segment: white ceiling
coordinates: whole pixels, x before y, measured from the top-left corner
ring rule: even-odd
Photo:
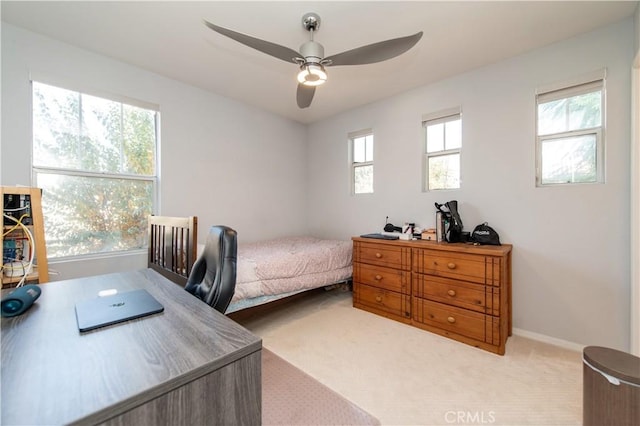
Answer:
[[[59,1],[32,2],[2,0],[1,5],[1,20],[172,78],[182,81],[304,123],[310,123],[358,106],[461,73],[621,20],[633,14],[637,1],[469,2],[389,1],[280,2],[152,1],[133,2]],[[211,31],[202,24],[203,18],[224,27],[297,50],[309,38],[300,18],[307,12],[317,12],[323,21],[314,39],[323,45],[327,56],[367,44],[424,31],[423,39],[413,48],[399,57],[377,64],[328,68],[329,81],[317,89],[312,105],[302,111],[295,103],[297,66],[261,53]]]

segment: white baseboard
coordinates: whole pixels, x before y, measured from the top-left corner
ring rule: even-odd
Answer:
[[[517,328],[513,328],[513,334],[523,337],[542,342],[550,344],[567,349],[582,352],[586,345],[576,343],[533,332]]]

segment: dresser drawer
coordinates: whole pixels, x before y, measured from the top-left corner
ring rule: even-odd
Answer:
[[[500,285],[501,258],[497,257],[460,253],[447,252],[434,250],[422,249],[414,249],[413,254],[413,270],[418,273],[428,274],[456,279],[460,279],[468,281],[491,285]]]
[[[411,270],[411,250],[409,247],[397,246],[380,243],[374,243],[354,242],[354,262],[359,262],[386,267],[407,270]]]
[[[353,280],[365,284],[376,287],[406,294],[410,294],[411,290],[411,273],[407,271],[377,266],[357,262],[353,264]]]
[[[498,287],[453,280],[434,276],[413,273],[413,294],[418,297],[479,312],[497,316],[500,315],[500,288]]]
[[[413,321],[435,327],[477,340],[491,344],[496,345],[500,344],[500,335],[499,318],[488,315],[431,301],[416,297],[412,297],[412,303]]]
[[[353,295],[354,299],[354,305],[359,304],[392,314],[403,318],[410,319],[410,301],[411,297],[408,295],[382,289],[355,282],[354,283]]]

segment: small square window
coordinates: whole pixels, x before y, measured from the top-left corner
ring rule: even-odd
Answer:
[[[604,79],[591,82],[537,95],[537,169],[536,181],[538,186],[549,185],[603,182],[604,172],[604,149],[602,116],[604,108],[603,95]]]
[[[358,194],[373,193],[373,134],[369,131],[365,131],[350,135],[351,156],[352,160],[351,165],[352,170],[351,175],[352,194]]]
[[[462,124],[460,112],[453,114],[449,113],[433,117],[423,122],[425,138],[424,171],[424,190],[437,190],[456,189],[460,188],[460,156],[462,144]]]

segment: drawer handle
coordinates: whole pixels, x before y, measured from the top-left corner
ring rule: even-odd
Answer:
[[[377,302],[381,302],[382,301],[382,297],[380,296],[376,296],[375,299]]]
[[[382,278],[382,276],[380,275],[376,275],[375,278],[376,280],[380,281]]]
[[[451,262],[447,264],[447,267],[450,269],[455,269],[457,265],[455,263]]]
[[[382,254],[381,253],[377,253],[375,254],[376,258],[381,258],[382,256]]]
[[[450,316],[447,319],[448,322],[452,324],[456,322],[456,319],[454,317]]]
[[[448,290],[447,293],[449,296],[454,297],[456,296],[456,291],[454,290]]]

